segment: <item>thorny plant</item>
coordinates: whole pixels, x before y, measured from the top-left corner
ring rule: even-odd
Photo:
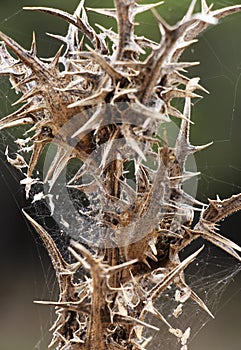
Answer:
[[[48,166],[43,183],[47,184],[46,197],[71,158],[77,158],[82,162],[76,173],[66,185],[85,199],[87,204],[79,212],[78,240],[72,240],[69,249],[73,259],[67,262],[61,255],[49,232],[24,211],[26,217],[38,232],[52,260],[59,286],[59,301],[45,302],[56,307],[57,319],[52,328],[53,338],[50,345],[62,350],[90,349],[95,350],[113,349],[145,350],[152,340],[146,336],[148,329],[159,330],[148,321],[149,313],[165,323],[171,333],[178,338],[182,350],[187,349],[190,328],[183,330],[173,327],[157,309],[155,303],[170,285],[175,287],[175,299],[179,304],[174,317],[181,315],[183,305],[187,299],[192,299],[202,308],[211,315],[206,305],[192,289],[186,284],[184,270],[197,256],[202,248],[180,262],[179,252],[197,238],[201,237],[224,250],[240,261],[240,247],[218,233],[217,223],[241,208],[241,193],[224,200],[209,200],[209,205],[204,205],[183,190],[184,181],[198,174],[185,171],[187,157],[207,146],[192,146],[189,141],[191,99],[197,97],[195,90],[203,90],[197,77],[190,79],[183,74],[185,68],[192,67],[193,63],[178,61],[184,50],[192,44],[199,33],[222,18],[241,10],[241,5],[215,10],[202,0],[200,13],[193,13],[197,1],[193,0],[183,19],[174,26],[168,26],[154,8],[162,3],[138,5],[135,0],[115,0],[113,9],[86,9],[117,19],[118,32],[97,25],[98,34],[89,24],[83,0],[73,15],[54,8],[32,7],[25,9],[43,12],[60,17],[70,24],[66,37],[52,35],[64,43],[53,59],[45,60],[37,58],[35,36],[30,51],[26,50],[6,35],[0,32],[0,74],[8,76],[15,91],[23,93],[19,100],[20,108],[0,121],[0,129],[26,124],[33,126],[25,132],[29,137],[17,140],[19,150],[15,159],[11,159],[7,153],[8,160],[25,174],[27,197],[31,191],[31,186],[41,181],[36,176],[36,166],[42,151],[47,144],[54,143],[57,147],[56,155]],[[157,43],[135,34],[135,15],[150,9],[154,12],[161,34],[161,42]],[[174,147],[169,147],[166,134],[161,138],[158,132],[161,124],[170,122],[170,116],[182,119]],[[176,110],[171,103],[174,98],[185,99],[184,111]],[[80,268],[86,271],[83,278],[75,277]],[[193,224],[194,212],[201,213],[198,222]],[[32,151],[29,162],[25,151]]]

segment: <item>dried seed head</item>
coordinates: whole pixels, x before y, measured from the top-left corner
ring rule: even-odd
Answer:
[[[150,313],[167,325],[169,331],[179,339],[184,350],[190,334],[190,327],[184,331],[174,328],[154,306],[155,301],[172,285],[176,287],[175,299],[180,303],[173,313],[176,318],[181,314],[185,302],[190,298],[212,316],[205,304],[184,282],[184,269],[197,257],[203,247],[180,262],[179,252],[200,235],[240,260],[240,247],[217,233],[216,223],[241,208],[240,194],[225,200],[211,201],[201,213],[198,223],[193,227],[193,215],[198,206],[205,206],[184,192],[183,181],[198,174],[185,171],[187,157],[207,146],[192,146],[189,140],[189,132],[191,121],[191,100],[199,96],[195,90],[206,90],[199,85],[199,78],[188,78],[182,74],[185,69],[197,63],[179,62],[182,52],[194,42],[197,35],[208,26],[217,23],[218,19],[241,10],[241,4],[214,11],[202,0],[200,13],[194,13],[196,1],[192,1],[186,14],[181,21],[174,26],[169,26],[153,9],[161,34],[161,42],[157,43],[135,34],[135,16],[162,3],[139,5],[133,0],[114,0],[115,7],[110,9],[87,9],[117,19],[118,32],[98,26],[99,34],[90,26],[84,4],[82,0],[73,15],[57,9],[41,7],[24,8],[57,16],[70,23],[66,37],[50,34],[65,43],[51,60],[42,60],[37,57],[35,34],[29,52],[3,33],[0,33],[0,74],[8,74],[13,88],[23,94],[16,103],[23,104],[18,110],[0,121],[0,129],[21,125],[31,125],[26,140],[17,140],[19,153],[13,161],[6,152],[8,161],[25,172],[26,195],[31,194],[31,186],[40,181],[35,175],[39,158],[45,146],[54,143],[57,147],[56,155],[46,166],[43,181],[47,187],[33,198],[33,202],[49,197],[51,204],[51,213],[58,219],[56,205],[61,202],[60,197],[71,189],[88,203],[79,210],[79,218],[75,225],[76,234],[67,216],[76,217],[66,204],[57,222],[64,225],[70,235],[83,243],[72,242],[69,250],[76,262],[71,264],[64,260],[50,234],[26,213],[24,214],[42,238],[52,260],[58,280],[60,291],[60,301],[47,303],[56,306],[57,319],[52,328],[53,338],[51,345],[63,350],[145,349],[151,339],[146,336],[146,329],[159,330],[147,322]],[[165,134],[161,138],[158,132],[159,128],[170,121],[170,116],[181,118],[181,124],[175,144],[171,147]],[[80,160],[81,164],[73,176],[61,189],[58,195],[53,191],[61,174],[73,158]],[[74,275],[81,265],[89,276],[75,284]],[[171,103],[174,98],[185,99],[184,111],[176,110]],[[29,164],[21,153],[27,150],[32,152]],[[90,41],[91,47],[84,43],[85,36]],[[8,49],[18,57],[14,59]]]

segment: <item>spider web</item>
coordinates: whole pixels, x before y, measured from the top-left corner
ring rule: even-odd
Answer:
[[[213,41],[211,32],[218,28],[212,28],[200,39],[201,43],[192,48],[188,54],[192,61],[200,60],[204,67],[190,69],[189,76],[201,76],[201,81],[204,86],[211,91],[211,96],[205,96],[204,101],[195,101],[192,118],[195,122],[192,131],[193,144],[207,143],[212,140],[215,142],[211,150],[204,151],[196,158],[201,177],[199,181],[198,199],[204,201],[208,198],[214,198],[217,193],[221,194],[222,198],[241,191],[240,180],[241,166],[239,153],[240,127],[239,113],[241,108],[240,104],[241,84],[241,52],[237,50],[238,40],[232,38],[231,43],[225,38],[221,44],[222,48],[227,45],[232,59],[231,64],[228,59],[223,57],[218,44]],[[234,280],[241,267],[233,259],[214,248],[205,242],[206,248],[202,254],[186,271],[186,279],[191,287],[207,304],[214,316],[230,296],[225,291],[230,283]],[[189,301],[185,303],[182,315],[176,320],[172,313],[177,305],[171,288],[157,302],[157,306],[171,323],[184,330],[191,324],[191,338],[211,319],[193,303]],[[40,261],[42,277],[36,277],[36,281],[26,281],[30,285],[36,283],[33,299],[56,300],[56,284],[53,271],[46,261],[41,244],[34,234],[35,251]],[[49,207],[37,201],[31,204],[31,208],[39,222],[50,228],[53,236],[60,249],[64,253],[68,244],[68,239],[55,223],[48,219]],[[39,309],[39,320],[36,327],[41,327],[39,339],[32,340],[32,349],[42,350],[46,348],[50,337],[48,332],[49,324],[49,318],[54,319],[53,311],[42,313],[39,306],[32,306]],[[212,101],[221,101],[217,104],[224,105],[220,98],[220,89],[212,87],[214,83],[224,87],[227,92],[225,103],[226,119],[223,130],[210,123],[210,118],[212,117],[215,123],[217,116],[211,116],[207,112],[211,109]],[[167,326],[157,323],[161,330],[158,334],[152,334],[154,341],[150,348],[171,350],[180,348],[180,344],[176,344],[176,338],[168,332]],[[11,89],[7,79],[1,77],[0,97],[1,101],[1,118],[12,111],[11,104],[16,98]],[[15,128],[14,132],[10,130],[1,132],[1,155],[5,162],[5,150],[7,145],[13,154],[16,149],[15,139],[22,134],[23,128]],[[13,11],[0,20],[3,31],[11,28],[13,37],[17,39],[18,30],[15,29],[14,21],[22,15],[22,10],[18,9]],[[237,237],[239,230],[233,228],[233,223],[238,220],[236,215],[235,219],[231,218],[225,228],[224,233],[237,242]],[[230,18],[221,25],[218,30],[222,30],[223,36],[228,25],[237,27],[235,20]],[[156,25],[149,21],[140,19],[140,23],[147,33]],[[219,1],[214,4],[220,7],[234,5],[233,1]],[[173,1],[167,1],[171,17],[176,6]],[[52,46],[49,39],[40,34],[40,38],[48,47]],[[8,184],[8,173],[3,173],[3,187]],[[190,344],[190,350],[200,350],[203,346]],[[30,201],[42,190],[36,186]],[[13,170],[12,175],[18,182],[21,175]],[[22,28],[19,35],[21,39],[26,36],[26,31]],[[94,1],[89,5],[98,6],[103,5],[98,1]],[[8,345],[11,350],[14,346],[9,339]],[[209,69],[205,70],[205,63],[208,59]],[[200,134],[195,133],[195,128],[201,130]],[[19,196],[24,196],[23,187]],[[18,202],[19,210],[24,205]],[[41,279],[42,285],[39,290],[39,279]],[[240,293],[240,287],[234,293]],[[30,335],[26,333],[23,338]],[[44,4],[40,0],[39,5]],[[17,347],[21,349],[19,342]],[[153,319],[152,324],[156,323]]]
[[[215,320],[212,319],[195,305],[188,305],[189,309],[187,315],[189,323],[191,314],[191,322],[194,326],[191,335],[191,340],[194,340],[194,345],[191,341],[190,348],[192,350],[200,350],[206,341],[206,348],[212,348],[211,344],[212,334],[208,332],[208,336],[210,343],[198,333],[208,322],[207,328],[213,324],[217,330],[217,335],[221,328],[224,332],[220,341],[216,340],[216,342],[220,348],[233,344],[233,350],[239,349],[237,345],[240,343],[240,335],[233,332],[233,337],[230,335],[228,340],[226,334],[230,334],[227,326],[229,322],[232,322],[232,315],[230,321],[226,318],[224,313],[224,322],[219,321],[219,316],[225,307],[229,307],[229,303],[234,296],[240,295],[241,290],[240,285],[240,273],[241,265],[236,263],[235,259],[230,258],[212,246],[208,244],[204,253],[205,255],[186,271],[188,280],[193,289],[205,302],[215,317]],[[234,283],[236,277],[236,286]],[[236,344],[234,339],[237,339]]]
[[[213,246],[206,244],[206,250],[197,258],[195,262],[188,267],[185,272],[186,282],[201,298],[215,317],[224,302],[229,297],[226,293],[228,285],[234,280],[236,275],[240,272],[241,264],[235,264],[234,259],[228,257],[217,251]],[[166,290],[155,305],[156,307],[172,326],[182,330],[183,332],[190,327],[191,331],[190,336],[190,342],[197,334],[212,318],[193,301],[189,299],[183,304],[176,300],[174,287]],[[165,349],[169,350],[181,348],[180,340],[176,340],[169,332],[168,327],[152,318],[150,322],[160,328],[160,332],[152,333],[154,341],[150,344],[150,349]],[[177,312],[181,307],[182,313],[177,317]],[[191,342],[190,349],[193,349]]]

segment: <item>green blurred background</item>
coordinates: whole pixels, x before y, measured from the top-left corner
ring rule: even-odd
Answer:
[[[192,128],[191,139],[194,144],[203,144],[214,140],[214,144],[210,148],[196,155],[197,167],[202,174],[199,179],[197,198],[206,202],[207,198],[214,198],[218,193],[221,198],[240,192],[241,186],[241,49],[240,41],[241,35],[241,14],[237,14],[225,19],[217,26],[210,28],[200,35],[199,42],[194,45],[185,53],[183,60],[200,61],[200,66],[189,69],[188,76],[200,76],[202,85],[211,92],[204,99],[195,101],[192,120],[196,123]],[[23,188],[18,185],[19,174],[6,163],[3,153],[6,146],[13,137],[15,130],[1,133],[1,144],[0,197],[0,218],[1,222],[0,259],[1,286],[0,291],[0,350],[20,350],[45,349],[49,340],[48,328],[54,316],[47,306],[32,305],[32,300],[56,298],[54,274],[46,253],[41,244],[23,219],[21,213],[21,207],[25,205]],[[44,14],[22,10],[23,6],[42,6],[57,7],[73,13],[79,0],[0,0],[0,30],[11,36],[26,48],[30,46],[33,29],[37,34],[38,52],[40,57],[48,57],[54,54],[60,45],[57,41],[45,35],[45,32],[64,34],[68,26],[61,20]],[[241,350],[241,280],[239,274],[231,285],[215,321],[210,322],[198,335],[190,345],[190,350],[227,350]],[[158,8],[159,13],[171,24],[179,20],[190,2],[185,0],[179,1],[166,0],[165,4]],[[0,118],[12,111],[11,103],[17,99],[11,89],[7,79],[0,78]],[[235,214],[221,225],[221,232],[235,241],[241,243],[241,214]],[[157,26],[151,12],[138,17],[139,26],[137,31],[155,40],[160,40]],[[91,24],[97,22],[103,25],[115,27],[115,23],[101,16],[90,13]],[[95,7],[113,6],[110,0],[86,0],[86,6]],[[237,4],[241,1],[224,1],[213,1],[215,8]]]

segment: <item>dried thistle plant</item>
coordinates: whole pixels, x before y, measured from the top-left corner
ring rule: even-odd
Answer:
[[[59,221],[65,222],[66,234],[76,238],[71,241],[69,249],[73,259],[66,262],[49,232],[32,218],[30,214],[23,212],[39,234],[52,260],[59,286],[59,301],[45,302],[56,307],[57,319],[52,328],[53,338],[50,345],[62,350],[90,349],[95,350],[111,349],[145,350],[152,344],[152,338],[148,336],[148,329],[159,331],[149,320],[150,314],[165,323],[171,333],[178,338],[181,350],[187,350],[190,328],[180,329],[172,325],[156,308],[155,303],[170,286],[175,289],[175,297],[178,304],[174,316],[178,319],[187,300],[191,299],[212,316],[211,312],[197,294],[185,282],[185,268],[194,261],[202,248],[181,261],[179,256],[181,251],[195,239],[201,237],[217,246],[241,261],[239,246],[218,233],[217,223],[241,208],[241,193],[224,200],[209,200],[208,206],[201,203],[184,191],[183,184],[186,180],[199,174],[186,171],[186,159],[207,146],[192,146],[189,141],[189,130],[191,122],[191,99],[198,97],[196,90],[205,90],[199,83],[199,78],[189,78],[183,74],[185,68],[192,67],[193,63],[178,61],[184,50],[192,44],[199,33],[223,17],[241,10],[241,5],[215,10],[202,0],[200,13],[194,13],[196,1],[192,1],[186,14],[181,21],[174,26],[169,26],[154,9],[162,3],[139,5],[133,0],[114,0],[115,7],[108,9],[86,9],[117,19],[118,32],[98,26],[98,34],[89,24],[83,0],[73,15],[52,8],[32,7],[25,9],[43,12],[60,17],[70,24],[66,37],[52,35],[64,43],[53,59],[45,60],[37,58],[35,36],[30,51],[26,50],[6,35],[0,32],[0,74],[9,76],[13,88],[22,94],[17,102],[22,105],[18,110],[0,121],[0,129],[21,125],[30,125],[26,132],[27,138],[16,140],[19,147],[16,159],[11,159],[7,153],[8,160],[24,173],[27,197],[31,196],[31,187],[43,182],[44,191],[36,195],[35,200],[48,197],[52,201],[51,212]],[[58,216],[57,209],[60,194],[55,194],[59,178],[73,157],[79,160],[77,171],[60,189],[70,197],[70,190],[85,203],[79,211],[71,234],[69,220]],[[162,41],[157,43],[135,34],[135,16],[147,10],[152,10],[158,22]],[[36,169],[39,158],[46,145],[54,143],[57,147],[55,157],[45,167],[44,178],[39,180]],[[169,146],[167,133],[160,136],[159,127],[171,122],[170,117],[182,119],[174,147]],[[174,98],[183,99],[185,103],[183,112],[175,109],[171,102]],[[76,213],[64,202],[66,217],[73,221]],[[193,224],[194,212],[201,213],[198,222]],[[83,278],[78,275],[79,270],[85,271]],[[29,161],[26,151],[32,151]]]

